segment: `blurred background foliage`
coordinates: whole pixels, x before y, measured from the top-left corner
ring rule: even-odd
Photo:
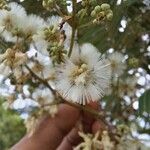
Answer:
[[[78,34],[80,43],[87,42],[93,43],[100,51],[101,53],[105,53],[110,48],[123,53],[128,57],[127,61],[128,65],[128,70],[133,69],[136,71],[141,67],[145,72],[145,74],[150,74],[150,70],[148,66],[150,63],[150,59],[148,54],[149,40],[143,40],[142,36],[149,36],[150,32],[150,6],[143,3],[143,0],[123,0],[119,5],[117,0],[97,0],[98,3],[101,4],[105,2],[110,4],[114,14],[112,21],[99,25],[91,25],[84,28],[80,28]],[[106,109],[111,110],[112,114],[112,120],[118,119],[117,121],[122,123],[131,124],[132,122],[128,119],[131,114],[134,116],[134,121],[139,127],[139,133],[145,133],[150,134],[150,90],[146,90],[144,94],[139,98],[139,107],[137,111],[132,107],[118,100],[118,99],[115,95],[107,96],[104,99],[106,103]],[[0,148],[2,150],[16,142],[24,133],[25,131],[23,123],[15,113],[11,111],[7,111],[0,107],[0,121],[2,117],[2,121],[0,123]],[[49,12],[45,10],[42,6],[42,0],[25,0],[21,2],[18,0],[11,0],[9,1],[17,2],[24,6],[28,13],[31,13],[39,15],[45,18],[54,14],[58,14],[55,12]],[[141,117],[145,122],[144,128],[138,125],[137,117]],[[138,59],[138,65],[136,66],[131,65],[129,60],[133,58]],[[87,16],[82,23],[84,24],[88,23],[91,19],[87,13]],[[78,8],[80,8],[82,4],[78,3]],[[1,49],[3,49],[3,45],[1,43]],[[124,74],[125,78],[128,74]],[[5,42],[0,39],[2,41],[0,43]],[[149,1],[146,2],[149,3]],[[124,24],[121,23],[124,22]]]
[[[23,120],[19,117],[18,113],[12,110],[5,109],[2,104],[2,100],[0,98],[0,150],[6,150],[11,147],[15,143],[25,134],[26,130],[24,126]]]

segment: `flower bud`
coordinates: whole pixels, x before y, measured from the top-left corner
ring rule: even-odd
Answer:
[[[94,17],[96,16],[96,13],[94,9],[91,13],[91,16]]]
[[[86,6],[86,4],[83,0],[81,4],[82,6]]]
[[[110,20],[113,18],[113,14],[111,13],[110,13],[106,15],[106,17],[109,21]]]
[[[48,0],[48,4],[51,5],[54,1],[55,0]]]
[[[101,11],[101,8],[98,4],[94,9],[96,13]]]
[[[47,6],[46,1],[43,0],[42,4],[44,8],[45,7]]]
[[[99,14],[99,16],[104,17],[105,16],[105,12],[103,11],[102,10]]]
[[[104,10],[109,10],[110,9],[110,5],[106,3],[104,3],[101,5],[101,9]]]
[[[129,65],[132,67],[138,67],[139,63],[139,60],[136,58],[130,58],[129,61]]]
[[[94,5],[98,2],[95,0],[90,0],[90,4],[93,5]]]
[[[82,9],[78,12],[78,16],[82,17],[81,18],[87,15],[86,9]]]
[[[93,21],[93,24],[97,24],[97,20],[95,18]]]

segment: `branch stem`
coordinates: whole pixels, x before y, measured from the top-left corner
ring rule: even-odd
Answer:
[[[56,95],[56,91],[49,85],[47,81],[41,78],[32,71],[28,66],[29,65],[25,65],[25,66],[27,69],[31,74],[34,78],[38,80],[42,83],[48,88],[50,89],[50,90],[54,95],[55,96]]]
[[[73,0],[72,3],[73,10],[72,13],[72,32],[71,39],[70,46],[68,54],[68,58],[69,57],[71,56],[74,44],[75,33],[76,29],[76,0]]]
[[[59,16],[61,16],[63,19],[64,15],[61,11],[57,4],[55,4],[55,8]]]

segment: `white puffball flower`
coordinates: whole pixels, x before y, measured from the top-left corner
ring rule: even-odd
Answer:
[[[126,65],[124,61],[124,55],[118,52],[115,52],[111,54],[108,56],[108,58],[111,64],[112,71],[112,75],[115,76],[119,76],[123,74],[125,69],[126,69]]]
[[[47,56],[42,55],[41,53],[37,52],[35,58],[34,56],[34,61],[28,63],[29,68],[39,77],[47,81],[49,81],[54,80],[55,76],[55,70],[52,63],[50,58]]]
[[[8,4],[8,8],[9,7],[12,9],[10,11],[14,14],[20,17],[25,16],[26,16],[26,12],[24,8],[25,7],[23,7],[20,5],[14,2],[12,2]]]
[[[127,95],[131,97],[135,95],[137,82],[137,78],[135,77],[129,77],[124,80],[120,80],[119,83],[119,91],[118,92],[120,97],[124,97],[122,96]]]
[[[111,76],[111,67],[109,61],[101,57],[101,55],[96,48],[92,45],[88,43],[86,43],[79,47],[79,49],[74,49],[74,51],[78,51],[79,53],[66,60],[65,63],[58,67],[58,72],[56,78],[56,89],[66,100],[85,105],[85,104],[90,102],[91,101],[98,101],[104,94],[105,89],[109,87],[110,80]]]
[[[20,5],[17,5],[19,4],[12,2],[14,3],[10,3],[9,2],[8,7],[10,7],[10,11],[4,10],[0,10],[0,26],[6,28],[6,30],[11,30],[12,27],[16,26],[16,23],[18,23],[18,19],[20,19],[22,17],[26,16],[26,12],[24,8]]]
[[[25,17],[26,19],[26,12],[24,8],[20,5],[16,4],[18,3],[11,2],[13,3],[9,3],[8,6],[10,9],[10,11],[4,10],[0,10],[0,30],[1,34],[6,41],[10,42],[14,42],[18,39],[17,38],[12,36],[11,31],[16,28],[18,28],[20,24],[24,19]]]
[[[48,18],[46,22],[47,26],[59,26],[60,22],[61,24],[62,18],[58,16],[52,16]]]
[[[27,16],[20,24],[20,27],[24,34],[28,36],[32,36],[31,37],[35,34],[45,26],[45,24],[44,20],[40,17],[32,14],[32,15]]]
[[[49,104],[53,102],[54,100],[54,96],[53,96],[51,91],[47,88],[42,88],[44,89],[40,88],[42,89],[38,88],[32,93],[32,98],[37,101],[40,105]]]
[[[12,49],[8,48],[5,53],[1,54],[0,55],[0,72],[1,74],[6,76],[10,74],[9,73],[13,71],[13,72],[20,71],[21,64],[22,66],[27,60],[27,55],[24,53],[20,52],[16,52]]]
[[[32,92],[32,98],[37,101],[40,108],[41,108],[42,105],[42,109],[47,112],[53,117],[55,116],[55,115],[58,111],[58,105],[56,104],[52,104],[54,101],[55,100],[53,95],[51,91],[47,88],[39,88],[35,90],[33,94]]]

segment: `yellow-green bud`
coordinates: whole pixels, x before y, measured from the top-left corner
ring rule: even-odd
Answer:
[[[78,12],[78,16],[83,17],[87,15],[86,9],[82,9]]]
[[[101,11],[101,8],[98,4],[94,9],[96,13]]]
[[[55,0],[48,0],[48,4],[52,4],[54,1]]]
[[[110,13],[106,15],[107,20],[112,20],[113,16],[113,15],[114,14]]]
[[[45,1],[43,0],[42,4],[44,8],[45,7],[47,6]]]
[[[94,19],[93,22],[93,24],[97,24],[97,19]]]
[[[130,58],[129,61],[129,65],[132,67],[138,67],[139,63],[139,60],[136,58]]]
[[[94,17],[96,16],[96,13],[94,9],[91,13],[91,16]]]
[[[86,4],[83,0],[81,4],[82,6],[86,6]]]
[[[110,9],[105,11],[106,13],[107,14],[112,13],[113,15],[113,11]]]
[[[104,17],[105,16],[105,12],[103,11],[102,10],[99,14],[100,17]]]
[[[90,0],[90,4],[93,5],[95,5],[97,2],[97,0]]]
[[[109,10],[110,9],[110,5],[106,3],[104,3],[101,5],[101,9],[104,10]]]

